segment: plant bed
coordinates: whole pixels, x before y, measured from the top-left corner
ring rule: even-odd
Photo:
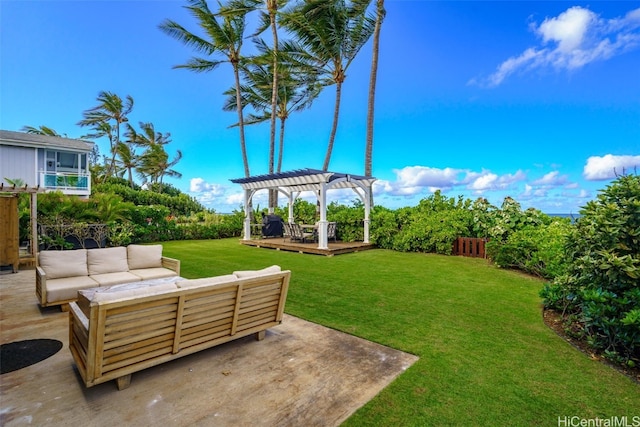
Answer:
[[[631,367],[625,366],[611,362],[601,354],[596,351],[584,341],[570,336],[566,332],[564,324],[565,323],[562,314],[552,309],[543,309],[543,317],[544,323],[558,335],[574,347],[582,352],[590,358],[601,362],[613,368],[637,382],[640,383],[640,367]]]

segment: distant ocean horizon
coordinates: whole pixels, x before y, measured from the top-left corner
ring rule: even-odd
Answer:
[[[578,213],[547,213],[547,215],[554,217],[570,218],[573,220],[575,220],[582,216]]]

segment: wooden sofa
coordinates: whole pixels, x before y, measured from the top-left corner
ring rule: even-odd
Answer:
[[[89,249],[39,251],[38,256],[38,265],[36,269],[36,295],[41,306],[61,305],[65,311],[69,302],[76,300],[78,290],[169,277],[178,277],[180,273],[180,260],[162,256],[162,245],[130,245],[126,247],[117,247]]]
[[[229,275],[191,280],[183,279],[175,282],[149,286],[131,284],[80,291],[78,301],[70,303],[69,343],[71,352],[84,383],[88,387],[114,379],[119,390],[129,387],[132,373],[254,333],[259,341],[264,338],[266,329],[281,324],[291,271],[280,271],[280,267],[274,266],[259,271],[239,271]]]

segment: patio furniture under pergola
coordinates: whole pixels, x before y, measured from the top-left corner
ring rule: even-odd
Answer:
[[[320,206],[320,219],[318,223],[318,249],[328,249],[327,227],[328,223],[326,216],[327,204],[327,190],[351,188],[364,204],[364,243],[369,243],[369,232],[372,188],[373,183],[376,179],[372,177],[352,175],[343,173],[338,173],[307,168],[305,169],[234,179],[230,180],[234,183],[240,184],[244,191],[244,207],[245,211],[244,230],[243,240],[251,240],[251,212],[250,207],[253,196],[260,190],[276,190],[288,197],[288,223],[294,223],[293,208],[294,201],[302,192],[311,191],[316,195]]]

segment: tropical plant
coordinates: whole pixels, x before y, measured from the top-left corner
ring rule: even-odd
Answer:
[[[360,50],[374,32],[375,19],[366,12],[371,0],[358,0],[350,1],[340,0],[328,2],[324,0],[311,0],[298,3],[284,14],[281,21],[284,27],[294,35],[301,48],[296,50],[303,53],[299,54],[301,62],[313,63],[323,77],[321,80],[326,86],[336,84],[336,94],[333,118],[333,122],[322,170],[328,170],[337,130],[341,101],[342,85],[346,78],[346,72]]]
[[[236,92],[236,100],[241,151],[243,161],[245,176],[250,176],[250,172],[246,147],[240,87],[240,70],[242,58],[241,53],[248,9],[242,8],[231,11],[227,10],[221,15],[212,13],[206,0],[187,0],[189,5],[185,6],[196,20],[204,32],[207,38],[201,37],[191,32],[173,20],[166,20],[160,25],[160,29],[168,35],[182,42],[196,51],[205,55],[205,57],[194,56],[186,64],[174,66],[174,68],[182,68],[197,72],[206,72],[214,70],[222,63],[227,62],[231,64],[234,76]],[[215,59],[215,56],[221,56],[225,59]]]
[[[24,126],[21,130],[24,132],[31,134],[45,135],[47,136],[64,137],[52,128],[50,128],[44,125],[42,125],[38,127],[38,128],[30,126]],[[66,135],[63,136],[66,137]]]
[[[128,115],[133,110],[134,101],[132,97],[127,95],[124,100],[114,93],[106,91],[101,91],[97,97],[98,105],[90,109],[83,112],[84,119],[77,123],[79,126],[92,128],[93,132],[85,137],[92,139],[106,137],[109,139],[111,157],[109,163],[106,169],[106,175],[111,176],[115,174],[115,165],[118,145],[121,141],[121,124],[128,122]]]
[[[182,152],[177,150],[176,156],[173,160],[169,160],[168,154],[162,145],[155,144],[148,147],[140,156],[140,163],[137,171],[152,183],[157,184],[162,188],[163,178],[166,176],[179,178],[183,175],[172,168],[182,159]]]
[[[581,210],[565,249],[568,259],[567,273],[556,278],[553,283],[546,284],[541,293],[546,307],[561,311],[565,315],[566,327],[613,361],[625,363],[632,366],[640,362],[640,175],[624,175],[619,177],[597,195],[597,199],[589,202]]]

